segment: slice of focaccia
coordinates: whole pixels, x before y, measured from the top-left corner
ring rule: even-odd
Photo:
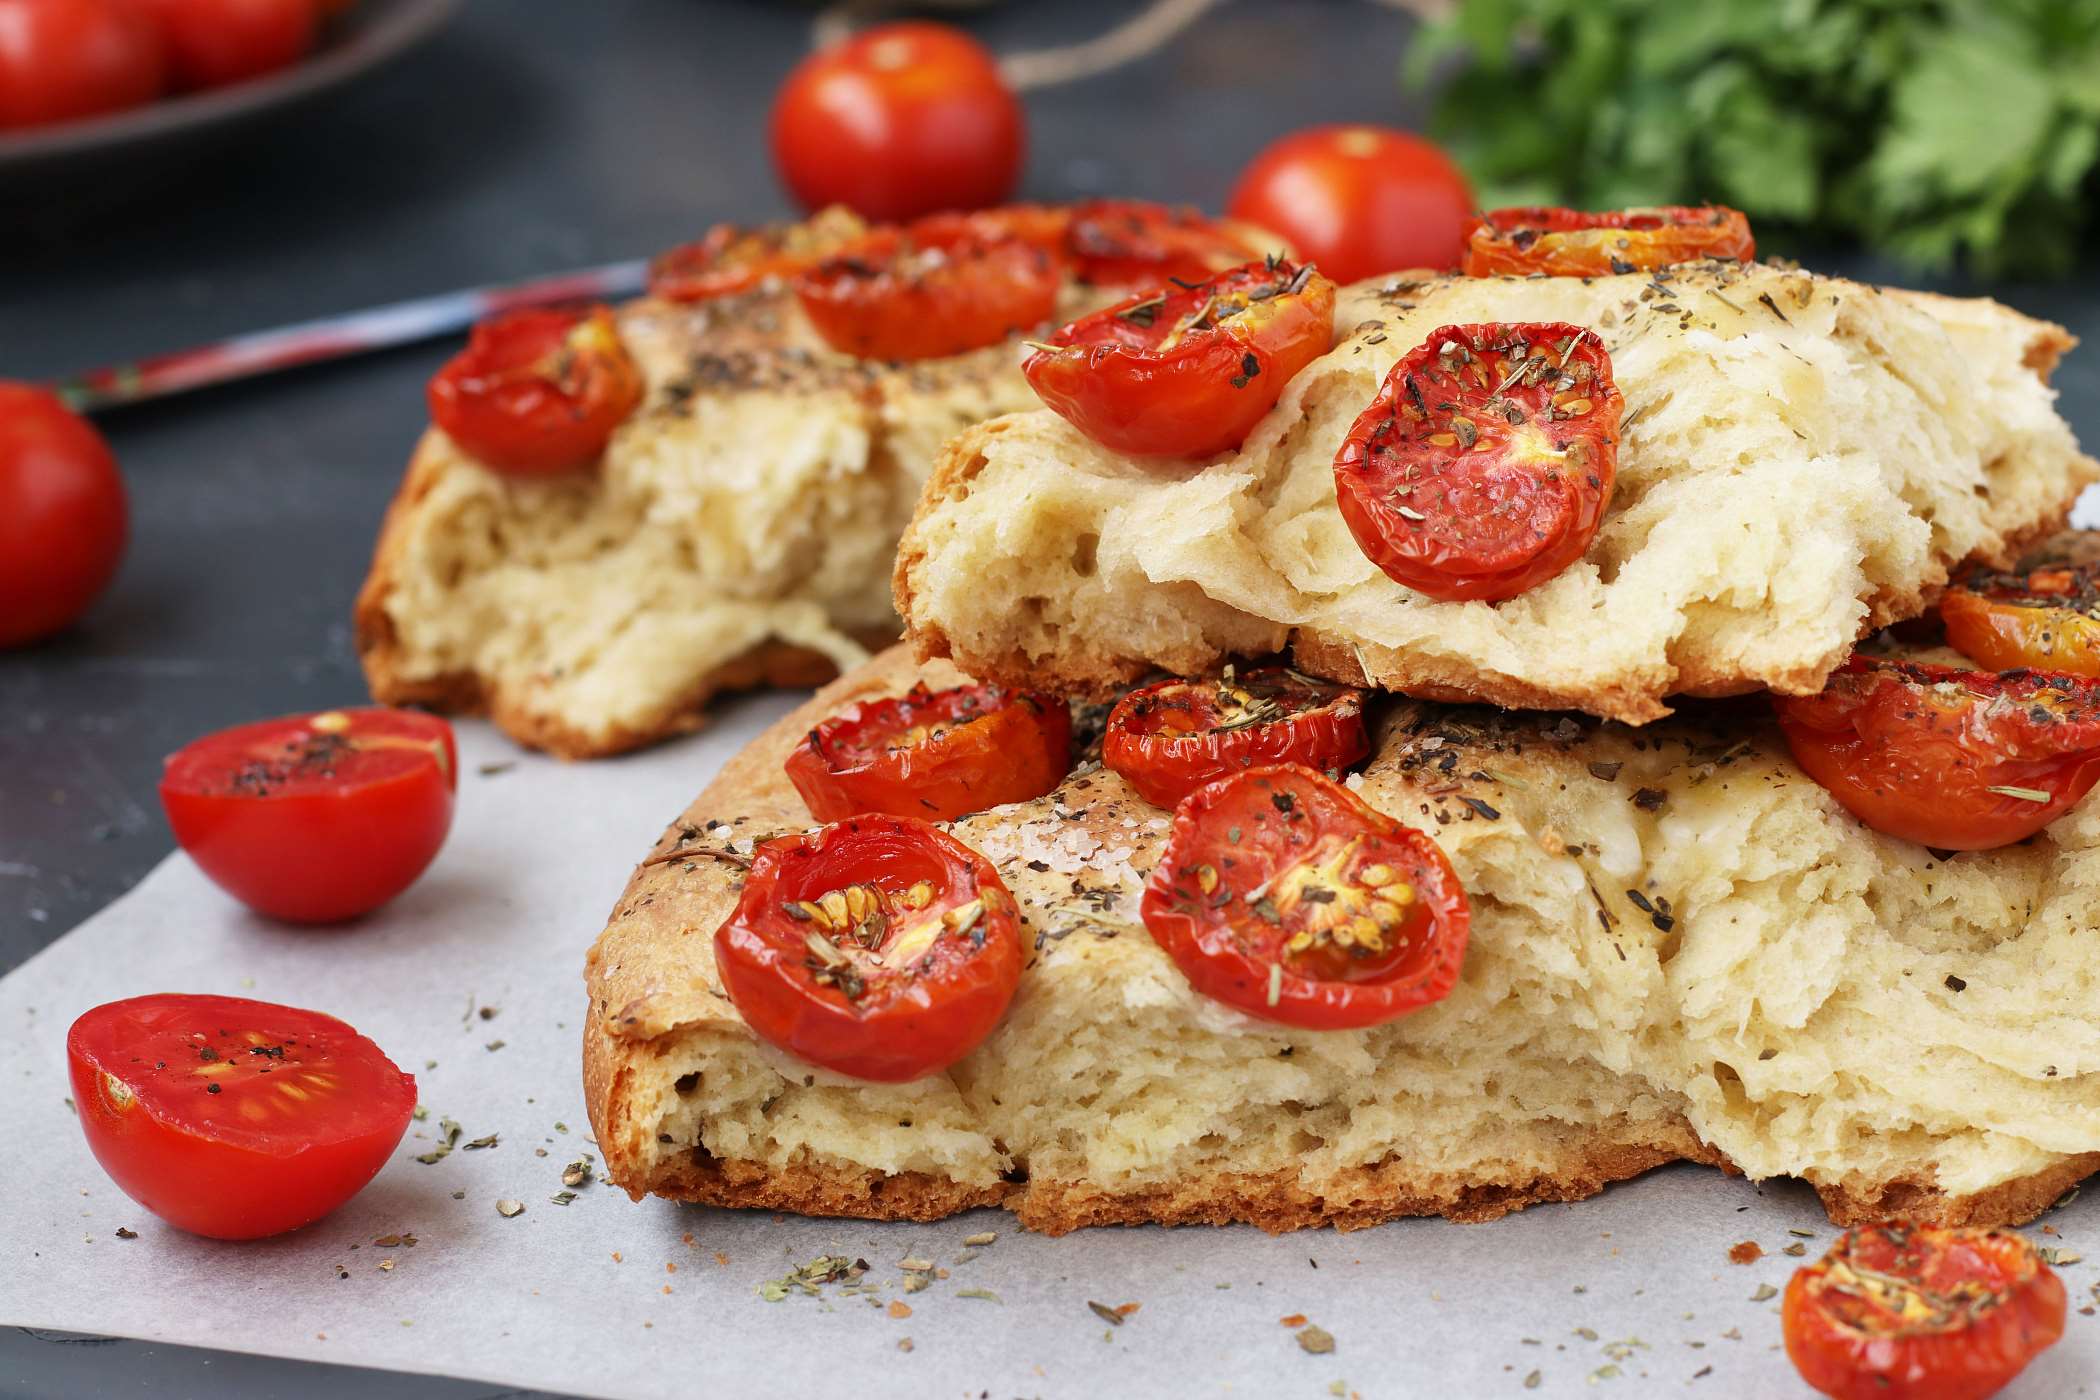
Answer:
[[[2055,411],[2046,378],[2070,337],[1995,303],[1885,290],[1768,265],[1705,263],[1612,278],[1437,278],[1351,288],[1340,299],[1337,348],[1299,374],[1241,449],[1205,464],[1155,464],[1116,457],[1045,410],[981,424],[946,446],[900,551],[893,587],[920,656],[950,656],[975,676],[1101,694],[1155,666],[1192,674],[1228,655],[1290,650],[1302,670],[1424,697],[1582,711],[1637,724],[1661,717],[1669,696],[1814,691],[1865,630],[1920,613],[1962,560],[2004,563],[2026,543],[2059,527],[2078,492],[2100,474]],[[1588,554],[1554,578],[1502,603],[1436,601],[1392,581],[1363,554],[1336,507],[1332,464],[1344,436],[1396,360],[1444,324],[1572,321],[1604,339],[1626,407],[1615,494]]]
[[[1164,842],[1169,816],[1090,763],[1048,796],[953,822],[951,833],[992,860],[1019,902],[1031,955],[1016,998],[990,1039],[944,1074],[899,1086],[861,1083],[802,1064],[756,1039],[721,990],[711,951],[754,841],[810,823],[780,764],[807,728],[848,701],[958,680],[946,663],[915,664],[897,647],[831,685],[729,763],[639,867],[587,961],[586,1096],[611,1178],[634,1195],[821,1214],[921,1219],[992,1204],[1049,1233],[1099,1223],[1248,1221],[1264,1227],[1359,1226],[1414,1213],[1483,1220],[1536,1201],[1573,1199],[1678,1158],[1813,1182],[1834,1220],[2019,1221],[2100,1166],[2100,961],[2091,956],[2100,879],[2100,802],[2087,802],[2025,845],[1948,859],[1861,827],[1794,766],[1759,700],[1708,702],[1642,731],[1587,719],[1397,701],[1378,719],[1374,756],[1352,785],[1374,806],[1434,834],[1470,892],[1473,931],[1459,985],[1446,1000],[1370,1031],[1303,1032],[1251,1019],[1196,994],[1138,920],[1138,894]]]

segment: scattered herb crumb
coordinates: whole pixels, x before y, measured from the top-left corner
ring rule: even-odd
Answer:
[[[416,1159],[419,1163],[434,1164],[442,1160],[450,1154],[458,1143],[463,1131],[458,1123],[448,1118],[441,1118],[440,1123],[440,1139],[432,1151],[418,1155]]]
[[[1777,1295],[1777,1290],[1769,1283],[1759,1285],[1748,1301],[1757,1302],[1765,1302]]]
[[[1124,1320],[1123,1315],[1116,1309],[1100,1302],[1089,1300],[1086,1305],[1095,1315],[1113,1326],[1121,1326]]]
[[[995,1303],[1003,1302],[997,1294],[990,1290],[982,1288],[967,1288],[958,1290],[956,1297],[978,1299]]]
[[[1739,1265],[1748,1265],[1756,1262],[1764,1256],[1763,1248],[1754,1240],[1744,1240],[1730,1247],[1728,1257],[1731,1263]]]
[[[128,1228],[119,1226],[115,1231],[115,1235],[119,1239],[129,1240],[138,1238],[138,1233]]]
[[[523,1202],[515,1199],[503,1199],[496,1202],[496,1209],[499,1215],[505,1218],[513,1218],[522,1213],[525,1207]]]
[[[1296,1341],[1303,1351],[1313,1354],[1329,1354],[1335,1350],[1336,1342],[1331,1333],[1316,1325],[1308,1325],[1296,1333]]]
[[[963,1242],[965,1246],[980,1247],[992,1244],[997,1239],[997,1232],[987,1231],[968,1235]]]
[[[1542,1383],[1542,1371],[1538,1369],[1533,1369],[1524,1377],[1523,1384],[1526,1389],[1537,1389]]]

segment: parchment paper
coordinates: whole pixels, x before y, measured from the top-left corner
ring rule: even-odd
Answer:
[[[1538,1207],[1486,1226],[1415,1220],[1346,1235],[1306,1232],[1272,1239],[1250,1228],[1115,1229],[1050,1240],[1020,1233],[1002,1211],[931,1225],[871,1225],[639,1204],[595,1181],[560,1206],[563,1168],[592,1151],[578,1077],[582,957],[637,858],[733,750],[794,701],[775,695],[733,704],[708,733],[629,759],[575,766],[521,754],[483,725],[461,725],[463,776],[455,831],[434,869],[393,907],[345,930],[301,931],[249,916],[177,854],[123,898],[0,983],[0,1081],[9,1091],[10,1167],[0,1201],[0,1321],[614,1396],[1351,1395],[1367,1396],[1805,1395],[1780,1349],[1777,1296],[1795,1265],[1788,1244],[1820,1254],[1833,1234],[1806,1188],[1787,1182],[1755,1185],[1689,1166],[1663,1170],[1579,1204]],[[79,1011],[117,997],[162,990],[229,993],[312,1006],[346,1018],[417,1075],[428,1113],[374,1183],[337,1215],[285,1238],[236,1246],[191,1238],[165,1227],[109,1184],[88,1153],[65,1098],[64,1032]],[[2066,1338],[2007,1395],[2032,1398],[2092,1394],[2100,1367],[2100,1318],[2072,1314]],[[823,1254],[867,1261],[866,1275],[770,1301],[760,1289]],[[2098,1190],[2038,1221],[2062,1233],[2041,1243],[2100,1256]],[[948,1275],[906,1294],[899,1259],[934,1259]],[[2063,1267],[2074,1308],[2093,1306],[2094,1262]],[[446,1116],[462,1125],[462,1147],[426,1166]],[[1767,1253],[1748,1266],[1728,1262],[1728,1247],[1750,1239]],[[1305,1324],[1332,1335],[1332,1352],[1307,1351]],[[1136,1307],[1113,1326],[1088,1306]],[[497,1214],[501,1198],[526,1204],[515,1219]]]

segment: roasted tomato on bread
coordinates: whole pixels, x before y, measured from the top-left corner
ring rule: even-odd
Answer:
[[[474,327],[467,348],[443,366],[427,387],[432,419],[464,450],[498,472],[526,476],[555,474],[591,466],[644,395],[643,377],[624,347],[610,310],[599,305],[583,310],[519,310],[500,314]]]
[[[1369,751],[1361,691],[1309,678],[1287,668],[1271,667],[1240,673],[1229,667],[1220,678],[1205,680],[1169,679],[1126,692],[1111,709],[1102,743],[1102,764],[1127,779],[1149,802],[1171,808],[1199,786],[1251,767],[1291,762],[1322,771],[1338,771],[1359,762]]]
[[[716,968],[732,1001],[756,1035],[809,1063],[862,1079],[897,1083],[940,1072],[977,1046],[997,1024],[1018,987],[1023,958],[1015,902],[991,862],[937,828],[914,818],[870,815],[833,823],[812,833],[774,839],[758,846],[737,906],[715,935]]]
[[[963,220],[939,219],[907,228],[879,230],[801,273],[796,286],[804,312],[827,343],[842,353],[886,361],[909,361],[950,356],[991,345],[1049,321],[1055,310],[1063,273],[1052,254],[1019,237],[989,238]]]
[[[1302,765],[1248,769],[1198,788],[1178,806],[1167,842],[1139,906],[1145,926],[1198,992],[1255,1017],[1308,1029],[1351,1029],[1381,1024],[1444,998],[1457,983],[1469,932],[1469,904],[1457,876],[1434,840],[1368,806],[1345,787]]]
[[[785,761],[787,774],[815,818],[824,822],[869,812],[945,821],[1003,804],[1036,798],[1060,785],[1070,769],[1071,721],[1069,708],[1056,698],[973,684],[933,692],[920,683],[903,696],[852,703],[810,731]]]
[[[1078,279],[1095,285],[1153,287],[1204,281],[1235,266],[1260,257],[1264,252],[1235,229],[1192,208],[1132,200],[1105,199],[1081,202],[1070,209],[1063,243],[1065,259]]]
[[[714,225],[701,240],[672,248],[650,262],[647,288],[652,295],[673,301],[697,302],[748,290],[763,283],[786,281],[869,234],[867,224],[850,210],[833,205],[805,221],[746,227],[726,223]]]
[[[1528,275],[1591,277],[1644,271],[1702,259],[1752,260],[1756,252],[1748,220],[1741,212],[1722,206],[1670,206],[1593,212],[1557,207],[1517,207],[1492,210],[1471,220],[1465,231],[1462,270],[1467,276]]]
[[[1958,579],[1942,597],[1939,609],[1948,644],[1986,668],[2002,670],[2026,667],[2100,678],[2100,565],[2064,562],[2048,564],[2023,573],[1980,570]]]

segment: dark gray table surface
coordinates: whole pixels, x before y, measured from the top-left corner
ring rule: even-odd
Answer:
[[[60,199],[34,211],[38,233],[0,233],[0,377],[36,378],[388,300],[646,254],[695,235],[714,220],[785,214],[763,144],[763,116],[774,85],[806,45],[811,7],[741,0],[475,0],[426,48],[345,92],[210,153],[128,205],[98,189],[92,215]],[[42,647],[0,655],[0,973],[12,968],[135,883],[172,847],[153,792],[161,756],[200,733],[242,720],[363,700],[347,619],[378,520],[424,417],[422,384],[452,346],[436,343],[111,414],[103,420],[131,489],[135,536],[117,583],[80,627]],[[1411,20],[1360,0],[1247,0],[1223,8],[1161,54],[1103,77],[1027,96],[1033,141],[1022,194],[1045,199],[1123,192],[1218,206],[1236,169],[1273,134],[1332,119],[1418,125],[1422,113],[1394,79]],[[68,1345],[0,1332],[0,1395],[213,1394],[235,1396],[359,1394],[380,1384],[377,1374],[131,1343]],[[982,37],[1009,52],[1087,37],[1130,13],[1118,0],[1037,0],[969,15]],[[2100,338],[2100,259],[2089,241],[2085,271],[2071,283],[1981,288]],[[2064,408],[2087,442],[2100,442],[2100,352],[2087,351],[2063,370]],[[390,1393],[412,1397],[488,1395],[485,1385],[387,1378]],[[1848,274],[1917,282],[1856,254],[1809,259]]]

